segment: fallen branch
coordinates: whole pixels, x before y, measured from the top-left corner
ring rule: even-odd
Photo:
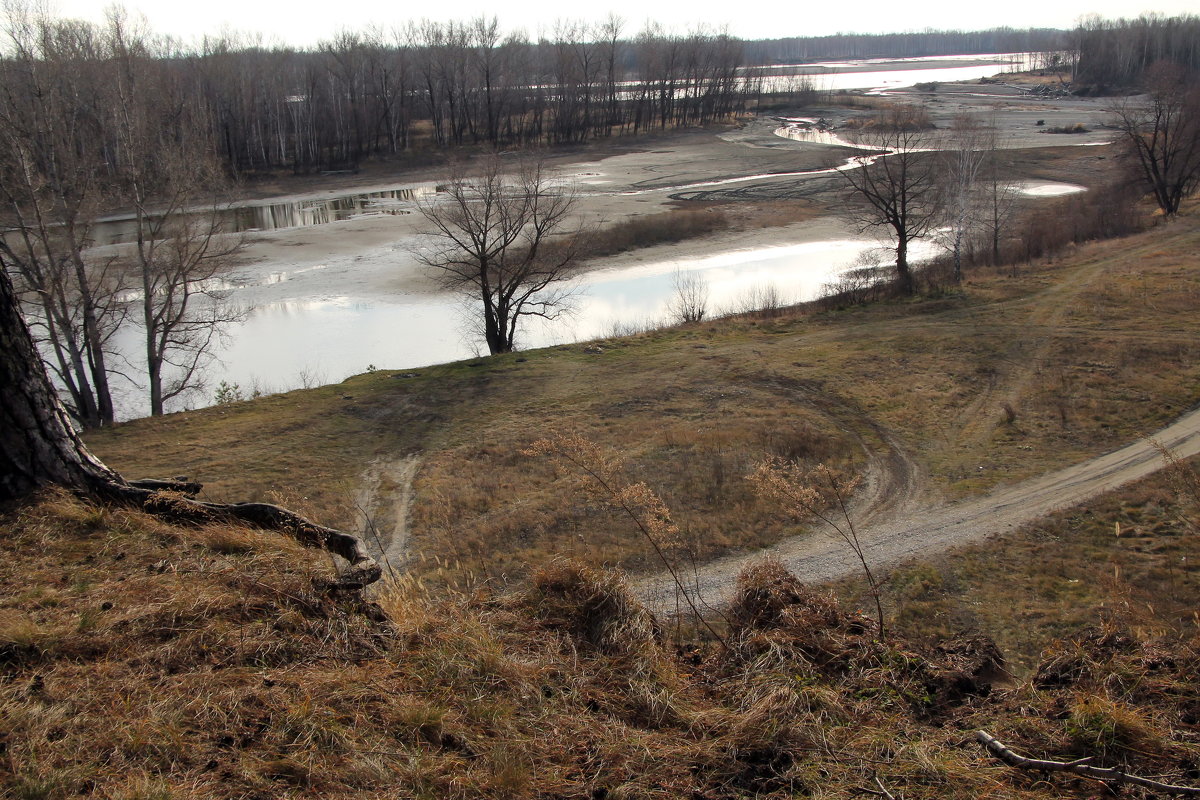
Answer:
[[[992,754],[1009,765],[1020,768],[1048,772],[1067,772],[1107,782],[1125,783],[1140,786],[1164,793],[1194,796],[1200,796],[1200,788],[1173,785],[1125,773],[1117,768],[1105,768],[1093,766],[1089,763],[1092,759],[1087,757],[1068,762],[1028,758],[1018,755],[985,731],[978,730],[975,738]]]

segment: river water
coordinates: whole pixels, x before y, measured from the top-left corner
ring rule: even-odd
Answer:
[[[244,322],[231,327],[216,351],[219,361],[208,367],[209,393],[192,396],[180,406],[193,407],[211,403],[211,388],[221,381],[236,385],[245,393],[278,391],[336,381],[372,368],[407,369],[481,355],[479,338],[470,335],[476,310],[455,296],[429,293],[400,293],[372,296],[319,292],[310,295],[255,303]],[[528,348],[595,339],[670,324],[676,274],[699,273],[707,287],[709,314],[733,312],[757,306],[766,295],[786,304],[815,298],[844,271],[860,266],[863,258],[879,251],[878,243],[865,240],[843,239],[718,253],[701,257],[656,261],[622,269],[600,270],[584,274],[572,284],[572,314],[553,322],[533,321],[522,329],[518,346]],[[242,294],[264,297],[263,289],[290,281],[289,273],[269,273],[269,283],[246,284],[229,292],[227,302],[237,305]],[[118,349],[135,361],[141,333],[132,326],[119,333]],[[122,417],[134,417],[146,413],[140,394],[131,389],[122,393]]]
[[[227,303],[248,308],[245,321],[230,327],[215,351],[217,360],[207,368],[208,389],[185,400],[179,407],[208,405],[218,381],[237,384],[244,393],[277,391],[335,381],[371,368],[407,369],[479,355],[479,337],[469,334],[477,312],[455,296],[429,292],[368,290],[354,277],[372,258],[358,254],[342,260],[348,263],[257,268],[249,278],[229,282]],[[842,273],[868,261],[879,262],[877,242],[841,236],[807,243],[714,253],[701,257],[663,260],[586,273],[573,284],[573,314],[552,323],[533,324],[524,329],[518,345],[528,348],[593,339],[668,323],[676,273],[698,273],[708,286],[710,314],[742,310],[770,293],[787,304],[815,298]],[[416,200],[434,191],[431,183],[344,196],[255,202],[226,212],[231,227],[247,232],[343,223],[370,217],[411,214]],[[830,72],[821,79],[838,79],[835,88],[871,88],[904,85],[926,80],[961,80],[993,74],[1005,66],[1004,60],[981,58],[975,67],[929,67],[937,60],[921,59],[921,68],[836,73],[847,65],[819,65]],[[117,347],[137,371],[140,332],[132,326],[120,333]],[[127,386],[121,395],[122,417],[129,418],[147,413],[142,391]],[[104,241],[127,241],[123,219],[108,219]],[[838,168],[809,173],[825,174]]]
[[[776,66],[762,69],[764,91],[785,91],[795,86],[797,76],[806,76],[814,88],[820,91],[866,90],[870,93],[878,93],[928,82],[944,83],[977,80],[1003,73],[1030,69],[1033,54],[1018,54],[929,57],[902,59],[869,59]],[[955,62],[954,66],[942,66],[947,61]]]

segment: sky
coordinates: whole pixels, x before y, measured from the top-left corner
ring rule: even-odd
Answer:
[[[122,5],[129,11],[144,14],[153,30],[189,40],[229,30],[262,34],[265,45],[276,42],[298,46],[314,44],[344,30],[363,30],[373,25],[389,28],[423,17],[439,21],[462,20],[495,15],[505,30],[523,29],[531,36],[550,31],[558,19],[598,21],[615,12],[624,21],[626,33],[637,33],[649,19],[681,32],[702,24],[710,28],[724,27],[735,36],[751,39],[830,34],[840,32],[888,32],[933,29],[979,29],[993,27],[1071,27],[1083,16],[1095,13],[1105,17],[1132,17],[1148,11],[1172,15],[1195,12],[1195,0],[1093,0],[1081,3],[1038,0],[1008,0],[1002,3],[937,0],[907,4],[870,0],[843,3],[802,0],[757,2],[752,8],[729,0],[610,0],[604,5],[573,4],[559,0],[526,0],[522,2],[487,2],[483,0],[448,0],[420,5],[388,0],[287,0],[126,0]],[[62,16],[100,21],[111,0],[49,0]]]

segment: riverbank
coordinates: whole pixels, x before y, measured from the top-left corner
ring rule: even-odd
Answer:
[[[603,281],[605,290],[586,298],[583,315],[553,327],[532,326],[523,340],[525,346],[539,346],[665,323],[666,274],[680,265],[697,269],[760,260],[750,251],[761,250],[764,258],[783,257],[788,248],[799,248],[809,261],[739,276],[716,276],[726,289],[710,311],[745,306],[745,298],[765,291],[787,303],[808,297],[837,271],[853,265],[871,245],[841,217],[845,185],[835,169],[862,151],[818,142],[792,141],[778,135],[778,117],[747,118],[739,124],[602,142],[546,153],[549,168],[579,192],[578,212],[586,225],[593,228],[679,209],[713,209],[731,222],[726,229],[706,236],[583,262],[578,279],[581,286]],[[425,223],[413,200],[388,200],[387,212],[366,211],[326,224],[247,232],[242,259],[227,284],[230,303],[250,311],[246,324],[231,329],[208,372],[210,387],[222,382],[265,391],[340,379],[371,366],[404,369],[471,356],[470,318],[456,298],[441,294],[416,257]],[[838,127],[886,102],[920,102],[940,129],[966,110],[984,116],[998,126],[1006,165],[1015,181],[1099,185],[1112,170],[1111,148],[1103,146],[1102,109],[1095,101],[1037,101],[1005,96],[943,96],[909,89],[882,98],[857,95],[846,105],[804,109],[802,115],[825,118]],[[270,198],[285,218],[313,216],[304,210],[356,192],[435,188],[441,169],[428,167],[389,173],[387,165],[375,164],[369,174],[314,176],[279,183],[293,191]],[[1092,132],[1078,135],[1043,134],[1038,119],[1059,120],[1065,124],[1083,120]],[[125,416],[137,416],[141,393],[130,387],[125,393]],[[140,352],[136,329],[125,332],[131,354]],[[822,242],[830,246],[825,257],[805,247]],[[806,279],[795,271],[807,263],[818,270]],[[624,270],[632,282],[623,288],[613,281]],[[210,398],[194,395],[185,402],[203,406]],[[842,246],[851,240],[860,241],[856,252]]]

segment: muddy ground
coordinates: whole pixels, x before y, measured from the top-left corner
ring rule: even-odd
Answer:
[[[809,209],[800,222],[724,234],[627,253],[595,263],[594,268],[619,268],[646,261],[845,237],[853,233],[837,214],[845,186],[839,174],[795,175],[831,170],[859,151],[837,146],[791,140],[775,135],[785,116],[826,118],[839,132],[850,118],[870,114],[871,109],[823,106],[788,110],[747,118],[735,125],[608,141],[550,152],[546,156],[558,174],[579,187],[579,213],[591,224],[598,225],[696,203],[736,204],[748,210],[763,202],[804,201]],[[411,213],[395,216],[370,216],[312,227],[252,233],[239,270],[248,287],[242,301],[259,303],[335,294],[374,297],[435,291],[413,253],[426,223],[413,205]],[[1101,182],[1112,167],[1112,131],[1104,127],[1106,100],[1086,98],[1036,99],[996,84],[950,84],[933,91],[897,90],[882,99],[926,106],[937,131],[947,129],[958,114],[973,113],[996,125],[1016,180],[1054,180],[1093,186]],[[246,199],[271,195],[278,201],[335,196],[352,192],[434,184],[445,175],[445,167],[398,168],[378,162],[356,175],[304,176],[248,185]],[[1088,132],[1056,135],[1046,131],[1079,124]],[[863,106],[882,101],[863,95]]]

